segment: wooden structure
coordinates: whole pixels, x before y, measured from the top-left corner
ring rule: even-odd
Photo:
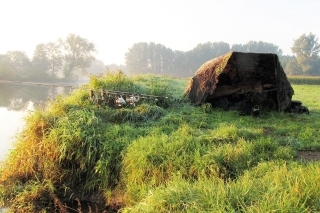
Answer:
[[[243,105],[243,101],[252,106],[258,105],[262,108],[268,108],[280,111],[284,111],[290,108],[292,95],[295,93],[289,82],[276,54],[264,53],[252,53],[230,52],[226,54],[206,62],[200,67],[190,81],[186,89],[185,94],[194,105],[200,105],[204,103],[210,103],[214,106],[230,107]]]
[[[155,104],[160,106],[164,106],[168,105],[168,103],[170,96],[159,96],[143,94],[139,94],[130,92],[122,91],[109,90],[99,89],[93,90],[93,89],[89,91],[89,100],[93,103],[95,104],[118,108],[121,108],[128,105],[134,107],[136,106],[138,102],[144,102],[146,101],[155,103]]]

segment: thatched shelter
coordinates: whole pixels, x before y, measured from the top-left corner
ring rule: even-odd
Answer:
[[[226,54],[206,62],[200,67],[190,81],[185,93],[192,103],[196,105],[201,105],[204,103],[210,103],[214,106],[219,106],[224,108],[241,107],[248,104],[251,107],[258,104],[262,108],[267,108],[280,111],[285,111],[291,106],[291,99],[294,91],[289,82],[276,54],[266,53],[252,53],[230,52]]]

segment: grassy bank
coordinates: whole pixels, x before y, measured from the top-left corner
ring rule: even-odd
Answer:
[[[182,96],[188,80],[148,75],[128,77],[120,73],[109,73],[101,78],[92,78],[89,84],[74,92],[71,96],[60,98],[34,113],[27,118],[27,123],[7,161],[1,168],[0,177],[0,204],[9,206],[13,212],[51,212],[55,209],[61,212],[69,212],[73,202],[78,200],[90,201],[90,207],[94,210],[95,204],[99,209],[108,208],[120,209],[124,212],[308,212],[320,211],[319,199],[320,195],[319,179],[320,167],[319,162],[306,162],[298,158],[297,152],[303,150],[320,151],[319,129],[315,127],[320,126],[320,98],[317,92],[320,88],[316,85],[293,85],[295,92],[293,99],[302,101],[310,110],[310,115],[269,112],[262,112],[260,120],[249,116],[239,116],[238,112],[213,109],[207,104],[200,107],[192,107]],[[169,97],[165,103],[154,100],[143,100],[134,109],[130,107],[118,109],[92,104],[89,100],[89,89],[102,89],[100,88]],[[81,205],[82,210],[87,206],[86,202]],[[65,203],[71,204],[66,208]]]

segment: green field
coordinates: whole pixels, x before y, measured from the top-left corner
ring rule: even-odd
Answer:
[[[189,80],[159,76],[147,75],[128,77],[120,73],[107,73],[101,78],[92,77],[90,83],[75,91],[69,97],[62,97],[35,112],[27,118],[27,125],[17,140],[16,147],[0,170],[0,206],[8,206],[14,212],[62,212],[69,212],[74,200],[90,200],[91,212],[102,212],[103,207],[124,212],[295,212],[320,212],[320,163],[317,157],[320,150],[320,106],[319,85],[293,85],[295,92],[292,100],[299,100],[310,109],[310,114],[296,114],[272,112],[261,112],[260,120],[250,116],[240,116],[237,111],[226,111],[211,108],[209,103],[197,108],[192,106],[182,97]],[[110,89],[170,97],[156,106],[156,100],[141,101],[135,108],[114,109],[107,106],[94,104],[89,101],[88,89]],[[88,206],[86,202],[80,203],[77,207],[72,206],[80,212]],[[308,159],[300,153],[309,153]]]

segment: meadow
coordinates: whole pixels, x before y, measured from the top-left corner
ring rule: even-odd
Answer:
[[[295,94],[292,100],[299,100],[309,108],[310,114],[280,113],[273,111],[262,111],[259,120],[251,116],[242,116],[236,111],[228,111],[212,108],[209,103],[195,108],[182,96],[190,79],[178,79],[165,76],[143,75],[128,77],[121,72],[109,73],[102,77],[92,77],[89,83],[66,97],[61,97],[38,110],[26,118],[26,127],[18,137],[14,149],[0,170],[0,206],[7,206],[13,212],[100,212],[104,209],[122,212],[297,212],[320,212],[320,162],[315,158],[303,158],[298,154],[304,152],[317,154],[320,150],[320,106],[319,85],[293,84]],[[92,104],[89,100],[89,90],[101,88],[169,97],[165,101],[149,100],[141,101],[135,108],[127,107],[116,109],[103,105]]]

